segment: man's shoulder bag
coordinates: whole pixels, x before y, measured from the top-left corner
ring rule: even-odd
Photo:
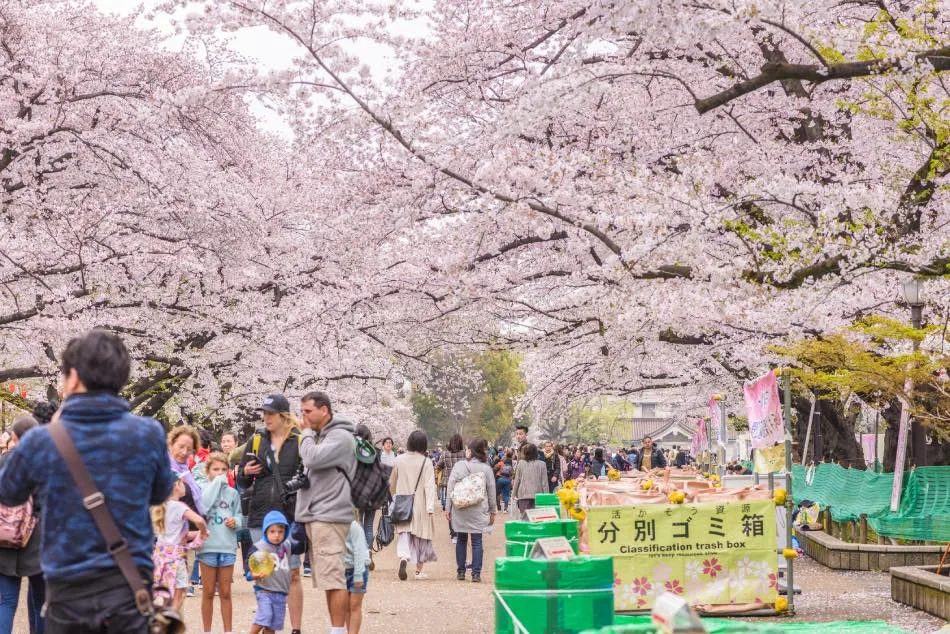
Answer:
[[[149,634],[181,634],[186,630],[178,611],[165,604],[163,598],[156,598],[148,591],[128,548],[128,543],[122,535],[106,505],[105,497],[97,488],[66,428],[60,420],[58,411],[48,427],[50,435],[72,478],[83,500],[83,504],[93,519],[109,551],[133,593],[137,609],[144,616],[149,617]]]

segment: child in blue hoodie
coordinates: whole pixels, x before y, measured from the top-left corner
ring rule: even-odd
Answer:
[[[348,532],[344,557],[344,564],[348,595],[348,603],[345,623],[347,634],[358,634],[360,630],[362,621],[362,601],[367,590],[368,578],[368,563],[371,559],[365,536],[365,530],[360,523],[353,521]]]
[[[279,511],[271,511],[265,516],[262,527],[263,537],[252,547],[251,556],[257,551],[269,552],[275,563],[274,571],[268,575],[254,575],[257,610],[250,634],[273,634],[283,628],[292,575],[290,563],[291,555],[301,555],[305,548],[305,541],[296,539],[290,533],[290,526],[285,516]]]
[[[203,581],[202,596],[202,610],[203,631],[210,634],[213,620],[213,607],[216,585],[219,591],[221,611],[225,634],[232,634],[232,610],[231,587],[237,547],[237,530],[241,528],[242,522],[240,497],[237,491],[229,486],[227,473],[229,468],[227,456],[219,451],[208,455],[202,467],[207,477],[203,484],[202,501],[205,509],[209,533],[197,556]]]

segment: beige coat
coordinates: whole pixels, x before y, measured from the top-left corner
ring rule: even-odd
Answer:
[[[408,532],[419,538],[429,540],[434,539],[434,514],[438,503],[433,464],[429,459],[419,453],[406,453],[397,457],[391,475],[390,490],[393,495],[414,494],[412,521],[408,523],[397,523],[394,528],[398,534]],[[418,478],[418,488],[413,490]],[[423,471],[419,480],[420,467]]]

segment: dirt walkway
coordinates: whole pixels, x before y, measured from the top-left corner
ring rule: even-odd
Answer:
[[[450,540],[444,514],[436,515],[436,532],[435,547],[440,560],[427,566],[428,580],[414,581],[410,570],[410,579],[401,583],[397,577],[398,563],[393,545],[376,555],[376,570],[370,574],[367,594],[364,600],[364,618],[363,631],[367,633],[404,634],[426,632],[452,632],[456,634],[478,634],[494,632],[494,614],[491,594],[494,581],[494,559],[504,553],[504,532],[500,525],[493,535],[486,535],[483,580],[480,584],[456,581],[455,548]],[[304,579],[305,599],[303,631],[307,634],[323,634],[330,629],[323,596],[311,587],[311,579]],[[255,602],[251,584],[236,578],[234,586],[234,616],[235,632],[247,632],[253,620]],[[185,610],[189,633],[202,633],[199,599],[186,599]],[[224,632],[216,614],[214,632]],[[284,633],[290,633],[290,623],[288,617]]]

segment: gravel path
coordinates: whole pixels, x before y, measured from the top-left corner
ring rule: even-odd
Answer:
[[[790,620],[823,622],[841,620],[851,620],[886,621],[889,625],[899,626],[912,632],[925,633],[934,632],[946,624],[940,619],[891,600],[889,574],[882,572],[845,571],[834,571],[805,556],[795,562],[795,582],[802,590],[802,594],[796,597],[796,617]]]
[[[494,611],[491,593],[494,579],[494,558],[503,554],[504,536],[500,525],[493,535],[485,537],[485,560],[482,583],[460,582],[455,579],[454,547],[451,543],[443,516],[438,514],[436,524],[436,545],[439,561],[426,567],[429,580],[400,582],[396,575],[398,563],[392,546],[376,556],[376,571],[370,574],[369,591],[364,601],[364,619],[363,632],[393,634],[427,633],[484,634],[494,632]],[[805,557],[796,563],[796,582],[805,592],[796,599],[797,621],[882,620],[918,633],[933,632],[945,624],[941,620],[891,601],[889,579],[887,573],[831,571]],[[325,633],[330,627],[323,598],[310,585],[310,579],[305,579],[304,633]],[[253,619],[255,602],[251,585],[237,578],[234,585],[234,616],[235,632],[247,632]],[[185,616],[189,633],[202,633],[198,599],[186,599]],[[25,595],[21,601],[14,633],[25,632]],[[215,614],[214,633],[223,633],[219,615]],[[290,633],[290,622],[288,617],[284,633]]]

